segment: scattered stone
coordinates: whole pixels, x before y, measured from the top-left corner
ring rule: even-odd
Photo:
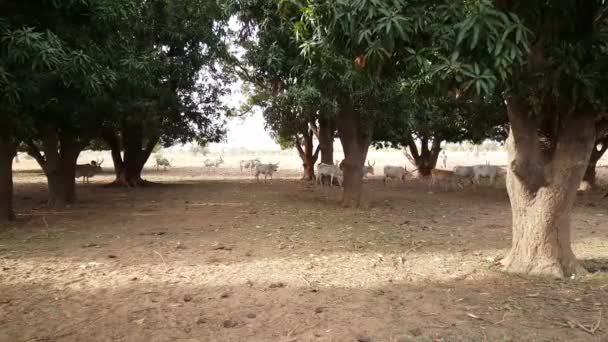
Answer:
[[[161,236],[166,234],[166,232],[163,231],[159,232],[153,233],[153,235]]]
[[[142,319],[134,320],[133,322],[138,325],[142,325],[144,323],[145,319],[146,318],[140,318]]]
[[[208,323],[207,322],[207,320],[206,319],[201,317],[202,318],[198,318],[196,322],[196,324],[200,325]]]
[[[271,283],[269,287],[270,288],[284,288],[286,285],[285,284],[281,282],[276,282],[278,283]]]
[[[186,246],[182,245],[181,242],[178,242],[175,248],[178,249],[186,249]]]
[[[238,322],[228,319],[223,322],[222,325],[225,328],[233,328],[237,326],[238,326]]]
[[[137,281],[139,279],[136,277],[134,277],[129,280],[133,281]]]
[[[186,294],[183,298],[184,302],[191,302],[193,299],[194,298],[190,295]]]
[[[253,287],[254,284],[253,283],[251,280],[247,280],[245,284],[249,287]]]
[[[191,332],[191,328],[189,326],[185,326],[187,327],[183,327],[185,328],[183,329],[185,333],[189,333]]]
[[[92,247],[96,248],[100,248],[101,246],[98,244],[92,243],[88,243],[90,244],[86,244],[81,247],[84,248],[92,248]]]
[[[356,339],[357,342],[372,342],[372,341],[371,337],[363,335],[358,335]]]
[[[110,254],[109,256],[108,254],[108,258],[114,259],[118,257],[115,255]]]
[[[220,297],[221,298],[227,298],[231,295],[227,292],[225,292],[221,294]]]
[[[258,316],[254,313],[248,313],[246,316],[247,318],[252,319],[256,318]]]
[[[318,307],[314,309],[315,313],[319,314],[323,312],[324,310],[324,308],[322,307]]]

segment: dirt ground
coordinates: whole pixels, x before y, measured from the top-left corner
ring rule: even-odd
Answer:
[[[0,228],[0,341],[354,341],[608,341],[608,200],[602,200],[600,191],[580,195],[573,217],[574,251],[592,273],[586,277],[559,281],[502,274],[494,265],[510,245],[510,208],[504,187],[427,192],[426,184],[414,179],[404,184],[395,182],[384,188],[378,175],[366,181],[369,209],[341,209],[339,188],[319,187],[297,180],[296,168],[283,169],[273,181],[256,183],[245,172],[243,176],[232,161],[230,167],[204,171],[199,167],[178,166],[165,172],[147,169],[145,178],[162,184],[142,189],[107,188],[102,185],[112,179],[111,171],[93,178],[91,184],[78,184],[79,203],[64,210],[50,211],[44,207],[47,187],[40,171],[22,161],[15,178],[18,222]],[[608,169],[600,169],[603,179],[608,178]]]

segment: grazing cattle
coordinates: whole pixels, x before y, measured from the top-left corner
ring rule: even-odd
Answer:
[[[94,175],[99,174],[103,172],[103,170],[101,166],[103,162],[103,158],[101,161],[92,161],[88,164],[77,164],[75,171],[75,178],[77,179],[83,177],[83,184],[85,181],[89,184],[89,178],[93,177]]]
[[[369,163],[369,160],[367,163],[368,165],[366,166],[365,164],[362,168],[363,175],[364,179],[369,174],[374,175],[374,170],[375,162],[372,164]],[[338,164],[340,170],[344,170],[344,166],[345,160],[343,160]]]
[[[204,160],[204,162],[203,162],[205,167],[209,168],[213,167],[216,168],[223,163],[225,163],[221,155],[219,158],[220,159],[212,159],[214,160],[208,159]]]
[[[274,172],[277,172],[279,163],[273,164],[272,163],[266,164],[260,164],[262,163],[255,165],[255,176],[257,181],[259,181],[259,174],[263,174],[265,178],[264,177],[265,181],[269,175],[272,180],[272,176]]]
[[[250,169],[251,173],[252,172],[257,164],[260,164],[260,161],[257,157],[256,159],[248,160],[241,160],[240,165],[241,173],[243,170],[244,169]]]
[[[472,166],[457,166],[453,168],[453,172],[458,176],[460,177],[473,179],[474,175],[474,171]]]
[[[476,165],[472,167],[474,175],[473,180],[476,185],[480,185],[480,178],[490,178],[490,185],[493,185],[495,180],[497,176],[501,176],[503,172],[501,168],[497,166],[491,165]]]
[[[323,176],[330,176],[330,181],[329,186],[333,185],[333,181],[335,178],[338,182],[339,186],[342,186],[343,180],[343,174],[342,170],[340,170],[339,166],[328,164],[321,163],[317,165],[317,178],[316,183],[323,185],[322,180]]]
[[[384,177],[383,182],[386,187],[386,183],[387,179],[400,179],[404,182],[405,182],[405,178],[408,173],[407,169],[404,167],[388,165],[384,167]]]
[[[156,170],[158,171],[161,165],[166,172],[167,167],[171,167],[171,165],[168,159],[164,158],[157,157],[156,160]]]
[[[429,185],[429,190],[432,191],[434,185],[438,183],[442,183],[446,192],[450,187],[457,186],[461,188],[463,187],[460,181],[461,177],[455,174],[455,172],[446,170],[432,169],[431,174]]]

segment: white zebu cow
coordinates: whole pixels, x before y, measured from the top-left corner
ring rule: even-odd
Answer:
[[[388,165],[384,167],[384,177],[383,182],[386,187],[386,183],[387,179],[401,179],[403,183],[404,181],[405,183],[405,178],[408,173],[407,169],[404,167]]]
[[[330,176],[330,181],[329,186],[333,185],[334,177],[338,182],[339,186],[342,186],[343,180],[343,175],[342,171],[339,166],[335,165],[321,163],[317,165],[317,174],[316,183],[323,185],[322,180],[323,176]]]
[[[374,175],[374,170],[375,162],[372,164],[371,165],[369,161],[367,161],[367,165],[365,165],[362,167],[363,177],[366,178],[368,174]],[[344,170],[344,166],[345,160],[343,160],[338,164],[336,160],[336,164],[339,165],[339,169],[342,170]]]
[[[221,155],[218,159],[205,159],[203,163],[205,167],[210,168],[216,168],[223,163],[225,163]]]
[[[279,163],[273,164],[272,163],[266,164],[260,164],[262,163],[255,165],[255,172],[256,170],[255,176],[257,181],[259,181],[259,174],[263,174],[265,178],[264,177],[265,181],[269,175],[272,180],[272,176],[274,172],[277,172]]]
[[[260,161],[257,157],[256,159],[246,160],[241,160],[240,165],[241,173],[243,170],[244,169],[250,169],[251,173],[254,170],[256,165],[261,163],[260,162]]]
[[[471,168],[473,168],[473,174],[474,172],[473,180],[476,185],[480,185],[480,178],[489,178],[490,182],[490,185],[494,185],[494,181],[498,176],[502,176],[503,170],[499,166],[489,165],[475,165]]]

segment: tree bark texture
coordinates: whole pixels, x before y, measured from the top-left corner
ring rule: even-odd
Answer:
[[[325,164],[334,164],[334,150],[333,146],[334,142],[335,122],[332,120],[323,118],[319,120],[319,134],[318,138],[321,151],[321,162]]]
[[[344,152],[345,158],[343,165],[344,187],[343,192],[342,205],[346,207],[357,207],[361,205],[363,190],[363,169],[371,140],[371,130],[365,126],[359,113],[357,113],[353,107],[352,100],[348,97],[341,96],[338,101],[339,107],[337,118],[337,126],[339,135]]]
[[[42,141],[42,150],[44,153],[45,171],[47,179],[49,193],[48,202],[48,207],[62,208],[76,201],[75,186],[75,169],[77,160],[82,148],[82,144],[76,141],[76,139],[66,134],[59,134],[53,130],[47,130],[44,135]]]
[[[12,169],[13,159],[17,154],[17,145],[0,137],[0,223],[15,220],[15,215],[13,209],[13,186]]]
[[[111,185],[130,187],[144,186],[150,184],[141,177],[141,175],[145,164],[149,158],[155,145],[158,141],[158,137],[155,136],[149,139],[144,146],[144,134],[143,127],[138,124],[124,124],[122,130],[121,139],[113,132],[105,132],[104,138],[111,148],[116,178]],[[124,155],[121,157],[121,150],[124,150]]]
[[[302,180],[312,181],[315,180],[315,173],[314,171],[316,162],[317,162],[320,150],[320,145],[318,145],[315,151],[313,151],[314,147],[313,138],[314,135],[309,132],[305,132],[302,136],[302,138],[296,137],[295,145],[298,151],[300,157],[303,163],[303,173]]]
[[[576,196],[576,191],[583,176],[588,163],[595,140],[594,120],[592,115],[581,113],[556,120],[547,125],[531,115],[514,98],[507,98],[507,104],[511,128],[507,144],[509,159],[509,166],[507,176],[507,187],[512,209],[512,247],[507,256],[502,260],[505,270],[509,272],[542,275],[562,278],[585,272],[578,264],[571,247],[570,215]],[[548,131],[552,131],[553,142],[547,143],[547,136],[538,133],[544,127],[552,127]]]

